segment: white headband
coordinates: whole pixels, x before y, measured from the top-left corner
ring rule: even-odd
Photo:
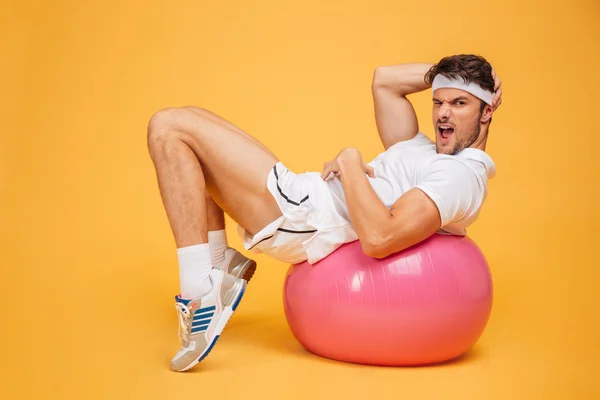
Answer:
[[[477,97],[482,100],[489,105],[492,105],[492,101],[494,94],[484,89],[476,83],[472,82],[466,83],[463,78],[454,79],[450,79],[441,74],[437,74],[432,83],[432,93],[436,90],[440,88],[453,88],[463,90]]]

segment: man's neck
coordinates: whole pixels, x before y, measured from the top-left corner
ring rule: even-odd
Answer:
[[[470,148],[474,148],[478,149],[482,151],[485,151],[487,143],[488,134],[487,130],[488,128],[487,126],[483,126],[482,125],[480,134],[476,141],[472,143],[469,147]]]

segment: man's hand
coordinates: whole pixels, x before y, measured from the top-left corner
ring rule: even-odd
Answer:
[[[495,84],[494,86],[494,90],[495,94],[492,101],[492,105],[493,111],[497,111],[496,110],[502,102],[502,89],[501,87],[502,83],[495,73],[495,70],[492,69],[492,75],[494,79]]]
[[[340,174],[340,169],[339,162],[346,161],[359,163],[367,175],[373,178],[375,177],[374,173],[374,169],[370,166],[365,164],[361,154],[357,149],[353,148],[346,148],[341,151],[333,160],[329,161],[324,164],[324,168],[321,176],[324,180],[332,173],[336,174],[336,175]]]

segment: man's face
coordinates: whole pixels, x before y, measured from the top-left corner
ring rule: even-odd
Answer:
[[[436,149],[439,154],[455,154],[474,143],[478,138],[480,131],[480,120],[481,116],[480,107],[481,102],[478,98],[463,90],[451,88],[439,88],[433,94],[433,123],[436,130]]]

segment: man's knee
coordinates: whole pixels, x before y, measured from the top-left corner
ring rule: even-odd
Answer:
[[[148,124],[148,143],[152,144],[157,141],[163,139],[165,135],[169,132],[173,130],[178,113],[180,113],[180,108],[165,108],[155,113],[151,118]]]
[[[183,106],[182,109],[190,111],[199,116],[204,117],[209,117],[214,114],[203,108],[202,108],[195,106]]]
[[[191,106],[184,106],[182,107],[165,108],[155,113],[151,118],[148,125],[148,131],[149,139],[156,136],[161,136],[167,132],[179,130],[185,130],[187,126],[194,126],[198,121],[198,119],[208,119],[212,115],[209,111],[199,107]]]
[[[199,118],[198,114],[194,112],[187,107],[176,107],[174,108],[165,108],[155,113],[151,118],[148,124],[147,139],[148,145],[150,149],[161,145],[170,140],[176,139],[180,135],[186,133],[186,126],[192,126],[196,122],[193,120]]]

